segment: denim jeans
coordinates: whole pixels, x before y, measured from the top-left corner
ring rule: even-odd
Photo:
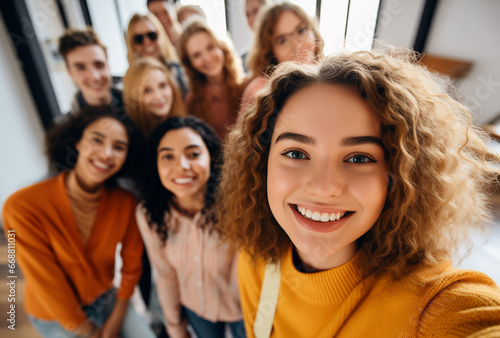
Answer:
[[[111,313],[116,302],[116,289],[111,289],[97,298],[93,304],[82,306],[82,308],[89,320],[99,327],[102,326]],[[124,338],[155,338],[155,336],[149,327],[137,313],[133,310],[131,305],[129,305],[123,321],[121,336]],[[30,316],[28,316],[32,324],[39,333],[46,338],[77,338],[77,335],[67,330],[56,321],[49,321],[40,319]]]
[[[228,323],[226,322],[212,322],[207,320],[200,317],[190,310],[184,307],[183,306],[183,311],[189,323],[195,332],[198,338],[224,338],[225,336],[226,325],[229,325],[234,338],[246,338],[246,335],[243,322],[242,320],[240,321]]]

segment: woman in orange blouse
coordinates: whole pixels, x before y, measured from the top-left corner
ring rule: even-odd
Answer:
[[[25,308],[33,325],[45,337],[149,337],[154,337],[152,333],[128,304],[141,272],[141,255],[143,247],[134,216],[135,200],[132,195],[116,186],[116,180],[133,164],[134,130],[129,122],[123,120],[110,109],[102,107],[89,107],[58,125],[47,137],[47,151],[52,167],[61,173],[55,177],[16,192],[5,203],[3,213],[3,223],[8,234],[15,233],[17,258],[26,281]],[[123,263],[120,286],[117,291],[113,286],[116,245],[122,243],[121,256]]]
[[[161,124],[153,133],[148,142],[147,158],[149,159],[144,204],[137,206],[137,220],[149,257],[156,273],[159,300],[169,336],[173,338],[188,337],[187,322],[191,324],[198,337],[224,337],[226,323],[230,325],[234,337],[245,337],[236,278],[236,254],[230,250],[228,245],[220,240],[218,233],[214,228],[215,222],[214,198],[217,191],[221,153],[219,140],[212,129],[195,117],[173,117]]]

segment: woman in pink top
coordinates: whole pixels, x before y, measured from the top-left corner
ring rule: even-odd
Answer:
[[[185,28],[179,40],[179,56],[189,79],[190,91],[186,98],[187,113],[200,118],[212,126],[221,140],[225,137],[228,127],[234,123],[238,111],[243,89],[245,85],[241,60],[235,52],[230,44],[216,36],[214,32],[204,23],[200,21],[194,21]]]
[[[242,101],[242,106],[247,104],[258,90],[264,87],[268,78],[274,70],[276,65],[282,62],[291,61],[299,63],[310,64],[322,57],[323,53],[324,42],[313,19],[299,6],[288,2],[284,2],[266,7],[261,9],[254,28],[255,35],[252,48],[249,53],[247,61],[247,68],[255,78],[250,83],[244,90]]]
[[[148,175],[145,183],[144,202],[137,207],[137,221],[151,262],[157,273],[155,279],[158,286],[158,297],[164,316],[167,332],[171,338],[188,337],[187,322],[191,324],[198,337],[224,337],[226,323],[230,325],[234,337],[245,337],[236,276],[236,253],[230,250],[227,243],[221,242],[218,232],[214,226],[216,222],[214,201],[218,186],[219,169],[221,160],[221,149],[219,141],[213,130],[200,120],[194,117],[173,117],[161,124],[153,133],[148,141]]]

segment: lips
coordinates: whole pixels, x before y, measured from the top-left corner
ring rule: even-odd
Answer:
[[[346,210],[322,209],[290,204],[293,213],[298,222],[306,229],[317,232],[331,232],[341,227],[356,212]]]

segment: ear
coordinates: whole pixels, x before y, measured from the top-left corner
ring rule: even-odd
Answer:
[[[79,153],[81,149],[81,145],[82,139],[81,139],[76,143],[75,144],[75,148],[78,153]]]

